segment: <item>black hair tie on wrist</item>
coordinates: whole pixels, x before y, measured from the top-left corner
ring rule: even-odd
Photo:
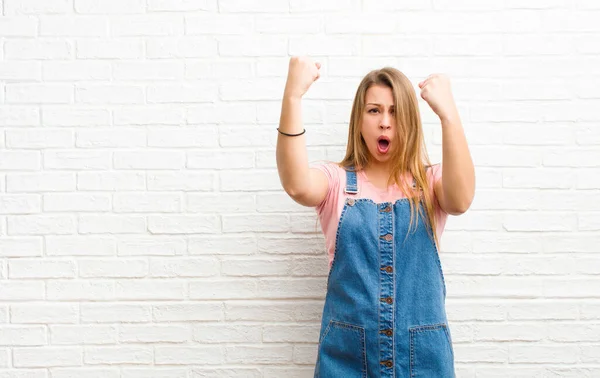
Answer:
[[[294,137],[294,136],[298,136],[302,135],[306,132],[305,128],[301,133],[295,134],[291,134],[280,131],[278,127],[277,130],[277,131],[283,135]]]

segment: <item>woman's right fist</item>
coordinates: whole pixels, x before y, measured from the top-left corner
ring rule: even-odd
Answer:
[[[301,98],[307,91],[313,82],[317,80],[320,76],[319,70],[321,66],[320,63],[313,62],[309,57],[299,57],[295,56],[290,59],[287,81],[284,95],[294,97]]]

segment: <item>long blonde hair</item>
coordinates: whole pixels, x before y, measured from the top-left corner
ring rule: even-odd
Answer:
[[[424,203],[427,219],[428,232],[437,245],[436,225],[434,200],[430,193],[430,184],[427,179],[426,172],[427,167],[431,165],[426,149],[416,93],[409,79],[397,69],[388,67],[370,72],[363,78],[357,89],[352,108],[350,121],[346,154],[339,165],[346,168],[355,167],[356,171],[364,170],[369,160],[369,153],[361,132],[361,125],[365,107],[366,92],[372,85],[382,85],[390,88],[393,94],[395,111],[397,147],[392,158],[392,167],[388,185],[395,182],[409,200],[411,212],[409,231],[418,225],[418,218],[423,216],[420,203]],[[415,181],[415,189],[404,180],[400,176],[407,173],[411,174]]]

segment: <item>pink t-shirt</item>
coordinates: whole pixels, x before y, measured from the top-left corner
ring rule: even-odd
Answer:
[[[329,184],[326,196],[322,203],[317,206],[316,209],[325,238],[327,251],[329,259],[329,265],[330,267],[334,257],[337,228],[345,202],[346,198],[350,197],[355,198],[368,198],[372,200],[376,203],[389,202],[393,202],[405,196],[397,185],[390,186],[387,190],[381,189],[373,185],[368,179],[364,171],[357,172],[357,183],[359,194],[346,194],[344,190],[346,186],[346,171],[341,167],[335,163],[326,163],[313,166],[324,172],[327,177]],[[438,240],[440,240],[447,218],[448,214],[441,209],[435,196],[434,186],[441,177],[442,173],[441,165],[437,164],[427,169],[427,177],[430,184],[430,192],[435,202],[436,232]]]

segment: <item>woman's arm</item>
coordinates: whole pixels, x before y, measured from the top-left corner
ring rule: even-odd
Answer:
[[[325,198],[328,187],[328,182],[324,173],[317,169],[310,169],[308,162],[305,135],[289,136],[284,134],[298,134],[303,132],[301,112],[301,99],[313,82],[319,78],[319,71],[320,65],[307,58],[292,57],[290,61],[288,76],[283,98],[276,152],[276,157],[279,176],[284,189],[293,200],[302,205],[315,207]]]

